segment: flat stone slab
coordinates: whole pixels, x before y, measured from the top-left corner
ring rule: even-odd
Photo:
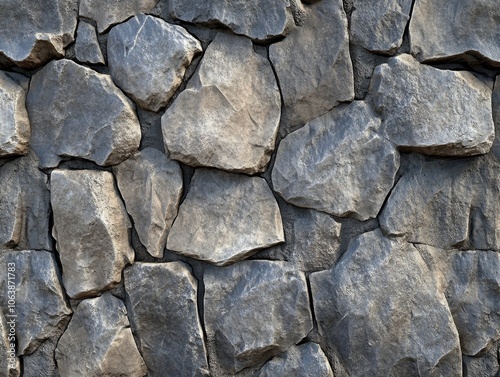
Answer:
[[[86,22],[80,21],[78,25],[77,32],[77,36],[75,44],[75,55],[77,60],[83,63],[96,64],[105,64],[105,61],[101,51],[94,26]]]

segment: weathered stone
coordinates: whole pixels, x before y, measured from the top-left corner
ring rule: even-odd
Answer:
[[[91,160],[100,165],[111,165],[119,163],[135,152],[140,144],[140,127],[132,103],[113,83],[110,76],[101,74],[68,60],[60,60],[51,62],[33,76],[26,102],[32,128],[31,146],[39,156],[41,166],[47,168],[56,167],[62,158],[77,157]]]
[[[211,359],[218,363],[225,373],[235,373],[249,366],[257,366],[271,357],[284,351],[304,338],[313,327],[306,282],[304,274],[295,270],[283,262],[257,261],[245,261],[230,266],[221,268],[213,267],[205,271],[204,280],[205,289],[204,306],[204,320],[208,341],[213,344]]]
[[[269,55],[278,76],[285,107],[282,122],[286,128],[300,126],[330,110],[340,102],[353,100],[354,96],[353,69],[349,53],[349,36],[347,28],[347,20],[341,0],[324,0],[311,6],[307,13],[305,23],[293,31],[281,42],[271,45],[269,49]]]
[[[264,365],[260,371],[259,377],[294,376],[334,377],[333,373],[329,363],[325,355],[319,346],[314,343],[305,343],[305,344],[290,347],[283,355],[276,356]]]
[[[399,154],[392,144],[378,134],[381,122],[366,103],[357,101],[347,105],[341,105],[330,112],[309,122],[306,126],[288,135],[280,144],[272,174],[274,188],[287,202],[302,207],[312,208],[342,217],[349,216],[359,220],[364,220],[376,217],[386,197],[393,185],[396,172],[399,166]]]
[[[20,2],[16,0],[1,0],[0,5],[0,64],[10,65],[15,64],[23,68],[32,69],[40,66],[52,59],[64,56],[64,48],[74,40],[74,33],[77,23],[78,0],[56,0],[48,2]]]
[[[0,359],[0,376],[5,377],[18,377],[21,375],[19,359],[17,358],[15,348],[15,339],[13,339],[10,330],[10,326],[7,322],[2,312],[0,310],[0,351],[2,356]]]
[[[469,72],[444,70],[421,64],[408,54],[400,55],[377,67],[372,78],[371,90],[376,109],[383,114],[384,121],[383,126],[386,137],[403,150],[441,156],[463,156],[483,154],[489,151],[494,138],[494,131],[491,102],[493,93],[489,87]]]
[[[106,32],[110,26],[120,23],[137,14],[149,12],[151,10],[155,7],[159,0],[129,0],[125,1],[121,0],[81,0],[80,2],[79,15],[85,17],[90,18],[96,21],[99,33]]]
[[[195,376],[208,375],[208,366],[203,333],[198,315],[197,300],[197,281],[191,274],[189,266],[181,262],[169,263],[137,263],[124,271],[125,286],[130,304],[130,316],[134,330],[140,340],[142,354],[152,376]]]
[[[170,13],[173,18],[193,23],[197,23],[206,25],[223,26],[230,28],[235,34],[242,34],[257,41],[265,41],[286,35],[294,25],[292,13],[289,0],[240,0],[227,2],[223,0],[199,1],[173,0],[169,3],[170,7]]]
[[[347,251],[332,270],[314,273],[310,277],[315,314],[322,340],[322,348],[329,353],[337,353],[349,376],[461,376],[461,356],[458,334],[444,295],[418,251],[414,246],[403,241],[392,241],[383,237],[379,229],[362,235],[352,240]]]
[[[463,362],[464,376],[483,377],[500,377],[500,340],[489,350],[487,354],[476,357],[472,357],[463,355]]]
[[[208,47],[197,71],[184,90],[162,117],[162,126],[166,149],[168,149],[172,158],[193,166],[210,166],[225,170],[252,174],[264,170],[274,149],[280,114],[280,96],[275,77],[268,60],[253,51],[252,44],[248,39],[227,34],[218,33],[215,39]]]
[[[151,148],[146,148],[122,163],[113,167],[113,171],[116,177],[119,190],[125,202],[126,207],[134,222],[135,228],[141,242],[153,257],[162,258],[169,230],[176,216],[183,189],[182,171],[178,163],[171,160],[158,150]]]
[[[14,155],[23,155],[27,153],[30,136],[30,125],[25,105],[25,90],[12,79],[4,72],[0,70],[0,157]]]
[[[481,61],[485,60],[496,67],[500,67],[500,46],[497,42],[500,38],[500,30],[498,26],[500,19],[500,9],[496,0],[473,0],[467,1],[443,0],[438,2],[430,0],[419,0],[415,2],[410,23],[409,30],[412,54],[422,61],[428,61],[440,59],[452,59],[459,60],[470,55]]]
[[[77,36],[75,46],[75,55],[77,60],[83,63],[96,64],[105,64],[105,61],[101,51],[94,26],[88,23],[81,21],[78,25],[77,32]]]
[[[7,320],[15,318],[16,325],[17,355],[31,354],[47,338],[60,335],[63,331],[68,322],[71,310],[66,302],[65,295],[59,280],[59,273],[56,260],[53,254],[47,251],[36,250],[14,251],[5,250],[0,252],[0,296],[0,305]],[[11,307],[9,301],[14,298],[15,305]],[[10,287],[14,287],[14,296],[12,295]]]
[[[101,297],[82,301],[77,307],[67,329],[60,339],[55,352],[55,356],[61,376],[72,376],[76,377],[101,376],[116,377],[120,376],[141,377],[147,375],[147,368],[136,346],[130,327],[125,306],[120,300],[108,293],[104,293]]]
[[[54,357],[55,350],[60,336],[55,336],[46,340],[39,346],[35,352],[29,355],[25,355],[22,357],[23,371],[23,377],[60,377],[59,371],[56,363]]]
[[[131,225],[125,208],[115,187],[112,173],[104,171],[80,170],[54,170],[51,175],[51,200],[54,216],[53,235],[57,242],[57,248],[63,268],[63,282],[68,294],[72,298],[80,298],[95,295],[101,291],[115,287],[121,280],[121,272],[125,265],[134,261],[134,251],[129,243]]]
[[[110,31],[107,46],[110,73],[115,83],[135,101],[138,105],[147,110],[156,112],[165,107],[181,83],[186,69],[195,55],[202,51],[200,43],[181,26],[171,25],[159,18],[141,14],[115,27]]]

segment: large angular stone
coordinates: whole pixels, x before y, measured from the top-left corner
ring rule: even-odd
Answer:
[[[259,177],[250,177],[232,174],[220,171],[207,169],[197,169],[192,179],[190,190],[180,207],[178,215],[170,231],[167,241],[167,248],[186,256],[207,261],[219,265],[226,265],[248,257],[259,249],[269,247],[284,241],[284,236],[280,211],[272,192],[264,179]]]
[[[25,90],[4,72],[0,70],[0,157],[14,155],[23,155],[27,153],[30,136],[30,125],[25,105]]]
[[[125,288],[130,305],[130,316],[134,331],[140,340],[142,354],[152,376],[195,376],[208,375],[208,367],[203,332],[198,315],[197,298],[197,282],[191,273],[189,266],[181,262],[169,263],[137,263],[124,271]]]
[[[100,165],[111,165],[119,163],[135,152],[139,146],[141,135],[139,122],[131,102],[113,83],[110,76],[101,74],[68,60],[63,59],[51,62],[33,76],[27,98],[27,107],[31,122],[32,130],[31,145],[40,158],[41,166],[47,168],[56,167],[62,159],[70,157],[89,159]]]
[[[252,43],[248,39],[227,34],[219,33],[207,49],[198,70],[188,84],[186,88],[177,98],[162,117],[162,126],[166,149],[170,152],[170,157],[193,166],[209,166],[231,171],[253,174],[264,170],[274,149],[280,114],[281,101],[275,77],[268,60],[253,51]]]
[[[36,250],[14,251],[0,251],[0,266],[0,303],[7,321],[14,318],[16,323],[17,355],[31,354],[44,340],[53,336],[59,336],[64,330],[69,320],[71,310],[66,301],[64,292],[59,280],[59,272],[54,254],[47,251]],[[14,285],[14,296],[10,288]],[[11,299],[16,302],[11,306]]]
[[[121,272],[125,265],[134,262],[134,251],[130,245],[130,231],[131,225],[125,208],[115,187],[112,173],[104,171],[80,170],[54,170],[51,175],[51,200],[54,216],[53,235],[57,242],[57,248],[63,268],[63,282],[68,294],[72,298],[80,298],[95,295],[101,291],[115,287],[121,280]]]
[[[151,148],[146,148],[122,163],[113,167],[113,171],[116,177],[119,190],[125,202],[126,207],[134,222],[135,228],[141,242],[153,257],[162,258],[169,230],[176,216],[183,189],[182,171],[178,163],[171,160],[158,150]]]
[[[322,341],[322,348],[328,351],[330,357],[338,357],[349,376],[461,376],[461,356],[458,334],[444,295],[418,251],[414,246],[403,241],[392,241],[383,237],[379,229],[354,238],[340,261],[332,270],[314,273],[310,276],[315,315]]]
[[[349,36],[347,26],[347,20],[341,0],[324,0],[309,7],[304,24],[293,31],[281,42],[271,45],[269,49],[269,56],[277,73],[285,107],[282,122],[286,128],[300,126],[330,110],[340,102],[353,100],[354,96],[354,85],[353,70],[349,52]]]
[[[141,377],[147,375],[147,368],[136,346],[130,327],[125,306],[120,300],[108,293],[104,293],[101,297],[82,301],[78,306],[65,332],[60,339],[55,352],[55,356],[61,376],[83,377],[94,376],[105,376],[116,377],[120,376]]]
[[[201,44],[181,26],[171,25],[159,18],[141,14],[115,27],[110,31],[107,44],[108,58],[110,73],[115,83],[135,101],[138,105],[147,110],[156,112],[165,107],[181,83],[186,69],[195,55],[202,51]]]
[[[285,262],[255,261],[245,261],[230,266],[221,268],[213,267],[205,271],[204,280],[205,289],[204,306],[204,320],[208,340],[213,346],[208,348],[215,353],[210,358],[218,363],[224,372],[233,374],[247,367],[257,366],[271,357],[284,351],[304,338],[313,327],[306,282],[304,274],[295,270]]]
[[[52,59],[64,56],[64,48],[74,40],[74,33],[77,23],[78,0],[54,0],[49,2],[39,1],[32,1],[2,0],[0,4],[0,64],[10,65],[15,64],[23,68],[32,69],[40,66]]]
[[[496,0],[469,0],[465,1],[449,0],[436,1],[430,0],[417,0],[415,3],[409,28],[411,51],[419,60],[428,61],[443,59],[452,59],[459,61],[469,55],[484,62],[485,60],[496,67],[500,67],[500,46],[497,42],[500,38],[500,30],[498,26],[500,19],[500,9]]]
[[[2,312],[0,310],[0,351],[2,356],[0,359],[0,376],[5,377],[19,377],[21,374],[21,372],[19,360],[16,355],[15,344],[15,328],[11,331],[11,326],[7,322]]]
[[[411,56],[404,53],[375,68],[370,89],[376,109],[382,113],[384,120],[383,127],[386,137],[403,150],[441,156],[463,156],[483,154],[489,151],[494,138],[494,128],[492,118],[492,90],[470,72],[443,70],[419,63]]]
[[[297,206],[311,208],[342,217],[348,216],[361,220],[376,217],[387,195],[393,186],[395,175],[399,166],[399,154],[392,144],[378,134],[381,121],[365,102],[357,101],[347,105],[343,105],[322,116],[311,121],[304,127],[288,135],[280,144],[272,174],[274,189],[288,202]]]
[[[96,64],[106,64],[100,48],[94,26],[88,23],[82,21],[78,23],[77,33],[77,37],[75,45],[75,55],[77,60],[83,63]]]

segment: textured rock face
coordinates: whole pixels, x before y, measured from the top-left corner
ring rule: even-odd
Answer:
[[[484,58],[496,67],[500,67],[500,45],[496,42],[500,37],[500,31],[498,27],[500,20],[500,10],[495,0],[476,0],[461,2],[446,0],[437,2],[430,0],[416,0],[409,29],[412,53],[420,60],[431,60],[449,58],[457,59],[469,54],[475,57]]]
[[[8,65],[15,64],[23,68],[32,69],[41,66],[51,59],[64,56],[64,48],[74,40],[73,36],[77,22],[78,0],[56,0],[49,2],[21,2],[14,0],[3,0],[0,5],[0,53],[0,64],[4,63]]]
[[[355,376],[409,376],[417,375],[440,376],[461,376],[461,359],[459,339],[444,294],[439,290],[431,272],[415,247],[402,241],[391,241],[383,237],[380,230],[361,235],[354,239],[339,263],[332,270],[314,273],[310,275],[315,315],[324,344],[323,348],[337,354],[348,374]]]
[[[158,258],[162,258],[168,233],[176,216],[183,188],[182,172],[178,163],[171,160],[158,150],[151,148],[146,148],[129,159],[113,167],[113,171],[116,177],[119,190],[125,202],[126,207],[134,222],[135,228],[142,243],[151,255]]]
[[[170,263],[137,263],[133,266],[125,270],[125,285],[131,310],[130,314],[134,329],[140,340],[142,354],[152,376],[195,376],[208,375],[208,367],[202,329],[198,316],[197,297],[197,282],[192,275],[188,266],[180,261]]]
[[[15,348],[11,348],[11,343],[12,338],[10,338],[10,327],[5,318],[2,312],[0,312],[0,351],[3,356],[0,360],[0,375],[7,377],[18,377],[21,375],[19,359],[16,356]]]
[[[264,170],[274,149],[275,141],[280,115],[280,95],[272,69],[268,61],[254,52],[250,41],[245,38],[219,33],[207,49],[198,70],[187,86],[162,117],[162,126],[166,149],[170,152],[170,157],[192,166],[210,166],[225,170],[252,174]]]
[[[107,45],[110,70],[111,75],[116,84],[144,109],[156,112],[166,105],[181,83],[185,71],[194,56],[202,51],[200,43],[182,27],[169,24],[158,18],[141,14],[122,24],[115,27],[110,31]]]
[[[284,241],[283,227],[279,209],[275,199],[265,180],[258,177],[248,177],[215,170],[203,169],[198,169],[192,178],[190,190],[180,208],[179,213],[170,231],[167,242],[167,248],[184,255],[219,265],[225,265],[241,260],[254,253],[261,248],[269,247]]]
[[[499,348],[500,342],[497,342],[489,351],[486,355],[481,355],[481,357],[469,357],[465,355],[463,356],[464,376],[471,376],[486,377],[493,376],[497,377],[500,372],[500,357]]]
[[[107,293],[100,297],[82,301],[78,306],[65,332],[58,343],[55,354],[61,376],[120,376],[141,377],[147,375],[147,368],[138,350],[129,326],[129,322],[124,304],[117,298]]]
[[[352,100],[354,96],[353,71],[349,53],[349,36],[347,28],[347,20],[341,0],[324,0],[308,8],[304,24],[293,31],[281,42],[271,45],[269,49],[269,56],[278,76],[285,107],[282,123],[289,127],[299,126],[329,111],[340,102]]]
[[[78,25],[77,32],[77,37],[75,45],[75,55],[77,60],[83,63],[98,64],[105,64],[104,58],[100,49],[96,33],[94,26],[85,22],[81,21]]]
[[[121,272],[125,265],[134,261],[134,252],[129,243],[131,225],[124,206],[114,185],[113,175],[109,172],[85,170],[54,170],[51,175],[51,200],[54,216],[53,235],[57,242],[57,247],[63,268],[63,283],[70,298],[80,298],[95,295],[101,291],[112,288],[121,280]]]
[[[247,367],[258,365],[270,357],[284,351],[304,338],[313,327],[309,306],[306,282],[304,274],[293,270],[282,262],[254,261],[245,261],[230,266],[221,268],[213,267],[205,272],[204,279],[205,288],[204,317],[208,340],[213,343],[216,360],[226,373],[235,373]]]
[[[29,355],[24,355],[22,359],[23,363],[23,377],[60,377],[59,371],[54,358],[54,353],[61,333],[46,340],[39,346],[35,352]]]
[[[272,174],[274,188],[287,202],[302,207],[312,208],[342,217],[348,216],[361,220],[372,218],[377,215],[394,182],[395,175],[399,166],[399,155],[392,144],[377,134],[381,122],[366,103],[358,101],[348,105],[340,106],[328,113],[310,122],[304,127],[288,135],[280,144]],[[344,156],[343,160],[337,157]]]
[[[55,167],[64,157],[77,157],[91,160],[100,165],[112,165],[121,162],[136,151],[140,142],[140,126],[131,103],[123,93],[112,83],[111,78],[67,60],[60,60],[51,62],[33,76],[27,98],[27,107],[32,127],[31,146],[39,156],[41,166],[46,168]]]

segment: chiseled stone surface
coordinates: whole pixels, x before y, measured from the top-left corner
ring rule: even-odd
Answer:
[[[218,265],[224,265],[236,262],[253,254],[259,249],[275,245],[284,241],[284,235],[280,211],[272,192],[264,179],[259,177],[250,177],[209,169],[197,169],[192,179],[190,190],[180,207],[178,215],[170,231],[167,241],[167,248],[183,255],[202,260]]]
[[[207,49],[197,71],[188,83],[186,88],[176,99],[162,117],[162,126],[166,149],[170,152],[170,157],[192,166],[208,166],[230,171],[247,173],[251,174],[264,171],[274,149],[280,114],[281,101],[279,91],[274,74],[268,60],[254,52],[251,41],[245,38],[219,32]]]
[[[20,362],[16,355],[15,348],[10,347],[16,343],[11,341],[13,340],[10,331],[10,326],[7,322],[2,312],[0,310],[0,351],[2,356],[0,359],[0,376],[5,377],[17,377],[21,376]]]
[[[80,21],[78,25],[77,32],[77,36],[75,46],[75,55],[77,60],[83,63],[96,64],[105,64],[104,58],[98,42],[96,31],[93,25],[82,21]]]
[[[204,306],[204,320],[208,341],[212,346],[213,354],[210,359],[218,363],[224,373],[233,374],[247,367],[259,365],[271,357],[284,351],[304,338],[313,327],[305,275],[295,270],[284,262],[256,261],[245,261],[226,267],[212,267],[206,270],[203,278],[205,287]]]
[[[53,235],[56,240],[61,262],[63,269],[62,279],[68,295],[72,298],[81,298],[96,295],[101,291],[115,287],[121,280],[121,273],[126,264],[134,262],[134,251],[130,245],[130,232],[131,224],[126,211],[115,186],[112,173],[104,171],[86,170],[54,170],[51,175],[51,200],[54,217]]]

